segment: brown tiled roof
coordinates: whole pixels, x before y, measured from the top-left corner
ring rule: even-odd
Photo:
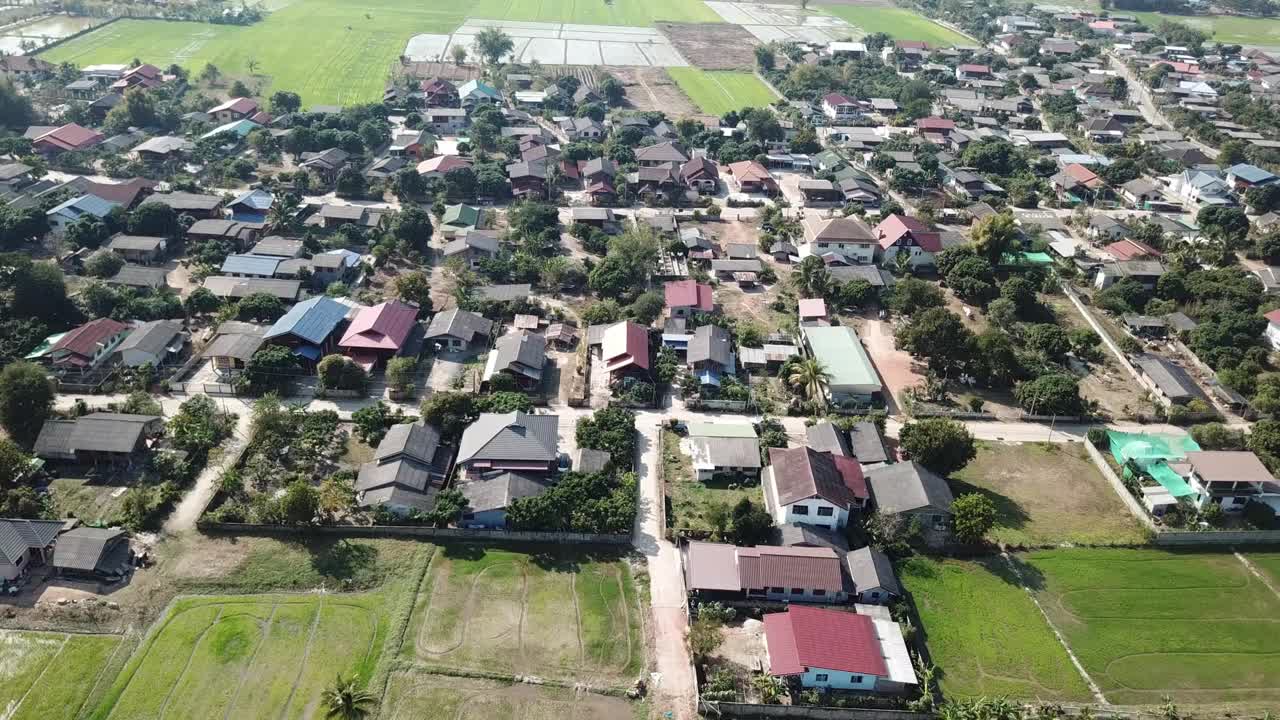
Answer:
[[[760,546],[737,548],[740,581],[743,588],[754,589],[773,587],[817,589],[824,589],[832,593],[843,591],[843,579],[840,560],[837,554],[829,548],[787,547]]]
[[[1208,482],[1244,482],[1275,483],[1276,479],[1253,452],[1243,451],[1196,451],[1187,453],[1187,461],[1201,478]]]
[[[818,496],[836,505],[847,509],[859,495],[866,498],[867,491],[860,467],[856,462],[838,466],[831,452],[821,452],[805,447],[792,448],[770,448],[769,457],[780,503],[786,505],[811,497]]]

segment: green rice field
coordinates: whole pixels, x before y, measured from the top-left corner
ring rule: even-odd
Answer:
[[[899,567],[900,578],[914,599],[931,657],[941,671],[941,687],[948,697],[1006,696],[1019,699],[1049,701],[1091,701],[1087,686],[1027,593],[1020,587],[1008,564],[998,558],[976,561],[940,560],[917,556]]]
[[[468,17],[508,20],[647,26],[655,21],[718,22],[720,18],[702,3],[673,0],[617,0],[607,3],[596,0],[543,0],[534,3],[511,0],[484,0],[466,5],[427,4],[398,0],[354,4],[338,0],[298,0],[270,13],[263,21],[248,27],[151,20],[120,20],[40,54],[45,60],[80,64],[125,63],[136,57],[161,67],[177,63],[196,73],[210,62],[227,75],[263,84],[263,96],[278,88],[299,92],[306,106],[379,101],[391,69],[411,36],[426,33],[451,33]],[[249,61],[257,63],[251,77]]]
[[[1159,704],[1165,695],[1185,704],[1280,701],[1280,598],[1231,553],[1065,549],[1027,554],[1024,558],[1043,607],[1109,702],[1117,704]],[[1253,557],[1254,565],[1274,566],[1273,558]]]
[[[1163,20],[1184,24],[1210,34],[1213,41],[1229,44],[1238,44],[1274,48],[1280,48],[1280,19],[1272,18],[1253,18],[1237,16],[1191,16],[1173,15],[1151,12],[1137,12],[1132,14],[1136,16],[1145,24],[1154,28]]]
[[[104,677],[110,660],[120,644],[121,638],[115,635],[90,635],[13,631],[0,631],[0,716],[8,720],[40,720],[57,717],[75,717],[96,686],[109,683],[110,677]]]
[[[761,80],[754,74],[746,72],[706,71],[696,68],[668,68],[667,72],[677,84],[705,114],[720,116],[730,111],[751,107],[763,107],[777,100],[778,96]]]
[[[923,41],[939,47],[974,45],[980,44],[959,33],[936,23],[920,13],[906,9],[851,5],[819,5],[817,9],[840,18],[862,29],[868,34],[882,32],[897,40]]]
[[[193,597],[178,601],[133,655],[91,717],[96,720],[174,717],[186,718],[267,717],[291,719],[313,717],[321,693],[337,673],[355,674],[367,681],[380,654],[388,623],[383,610],[387,598],[380,594],[320,596],[314,595]]]

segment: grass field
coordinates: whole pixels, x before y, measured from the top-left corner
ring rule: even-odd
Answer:
[[[634,585],[627,568],[613,557],[595,558],[580,555],[535,555],[499,550],[460,546],[447,548],[435,555],[411,623],[411,637],[402,648],[402,656],[414,658],[425,667],[531,674],[553,679],[619,687],[628,685],[642,671],[644,654],[639,611]]]
[[[750,107],[763,107],[777,100],[777,96],[765,83],[751,72],[706,71],[690,67],[686,68],[668,68],[667,72],[677,84],[705,114],[720,116],[730,111]]]
[[[1263,572],[1268,575],[1273,585],[1280,588],[1280,553],[1272,552],[1270,553],[1249,553],[1247,556],[1252,563]]]
[[[1120,704],[1157,704],[1167,694],[1180,703],[1269,702],[1280,700],[1280,599],[1230,553],[1176,553],[1153,550],[1102,550],[1074,549],[1029,553],[1025,558],[1032,571],[1028,579],[1038,590],[1042,605],[1109,702]]]
[[[356,673],[367,680],[377,660],[387,628],[384,595],[213,596],[183,599],[176,603],[130,660],[92,716],[95,720],[173,717],[192,718],[257,717],[311,718],[322,691],[337,673]]]
[[[1157,27],[1161,21],[1171,21],[1187,25],[1210,34],[1212,40],[1228,44],[1238,44],[1276,48],[1280,48],[1280,19],[1270,18],[1252,18],[1236,16],[1184,16],[1150,12],[1131,12],[1145,24],[1153,28]]]
[[[952,478],[952,487],[957,495],[977,491],[992,499],[998,510],[996,527],[987,535],[993,541],[1014,546],[1039,546],[1063,543],[1086,544],[1131,544],[1144,542],[1145,536],[1140,526],[1090,460],[1081,444],[1001,443],[982,443],[976,458]]]
[[[226,75],[264,84],[263,95],[280,88],[299,92],[305,105],[367,102],[380,100],[388,74],[411,36],[424,33],[450,33],[468,17],[528,21],[647,26],[658,20],[718,23],[719,17],[701,2],[684,3],[677,0],[544,0],[532,3],[509,0],[484,0],[466,5],[437,5],[398,0],[354,4],[338,0],[298,0],[274,12],[260,22],[248,27],[146,20],[121,20],[40,54],[52,62],[94,63],[127,62],[136,57],[162,67],[177,63],[195,72],[211,62]],[[258,62],[256,77],[249,78],[248,61]]]
[[[120,637],[113,635],[85,635],[12,631],[0,631],[0,716],[8,720],[41,720],[54,717],[75,717],[96,685],[111,679],[102,677],[109,660],[120,643]]]
[[[934,663],[940,668],[942,689],[949,696],[1005,696],[1048,701],[1090,701],[1090,692],[1037,608],[1003,562],[997,558],[981,561],[936,560],[915,556],[899,569],[900,578],[912,595],[921,618],[924,636]]]
[[[843,19],[870,34],[882,32],[895,39],[921,41],[941,47],[972,45],[979,44],[956,32],[934,22],[918,12],[906,9],[851,5],[820,5],[817,9]]]
[[[392,676],[381,717],[387,720],[557,720],[563,718],[578,720],[622,720],[633,717],[642,717],[643,705],[631,703],[620,698],[586,693],[578,693],[562,688],[506,683],[493,681],[418,674],[410,672],[399,672]]]

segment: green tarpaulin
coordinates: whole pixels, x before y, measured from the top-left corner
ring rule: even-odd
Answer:
[[[1001,264],[1006,266],[1015,265],[1043,265],[1052,264],[1053,260],[1047,253],[1039,252],[1018,252],[1016,253],[1005,253],[1002,257]]]
[[[1200,446],[1189,435],[1175,436],[1108,431],[1110,447],[1116,462],[1124,467],[1131,459],[1137,467],[1150,476],[1176,498],[1195,494],[1185,480],[1168,466],[1167,461],[1184,459],[1187,452],[1201,450]]]

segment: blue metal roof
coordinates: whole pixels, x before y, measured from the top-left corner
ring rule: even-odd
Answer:
[[[233,201],[230,205],[244,205],[246,208],[262,212],[268,211],[271,207],[275,197],[270,193],[261,189],[255,189],[242,194]]]
[[[56,214],[66,215],[77,218],[86,214],[91,214],[99,218],[106,217],[117,204],[92,195],[84,195],[65,202],[51,209],[47,214],[51,215]]]
[[[315,345],[305,344],[294,348],[293,354],[303,357],[312,361],[320,360],[322,350]]]
[[[277,257],[254,255],[228,255],[221,267],[221,274],[238,275],[249,275],[265,277],[273,277],[282,258]]]
[[[1228,168],[1228,173],[1240,179],[1253,184],[1266,182],[1270,180],[1275,179],[1275,175],[1263,169],[1253,165],[1245,163],[1241,163]]]
[[[264,337],[268,339],[290,334],[316,345],[321,345],[345,318],[348,311],[348,307],[326,296],[319,296],[295,305],[271,327]]]

